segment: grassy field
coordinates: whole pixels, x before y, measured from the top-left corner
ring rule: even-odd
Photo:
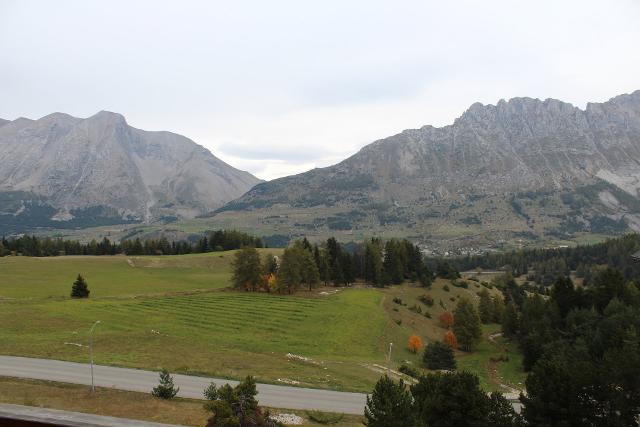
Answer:
[[[0,258],[0,354],[49,358],[84,362],[88,360],[88,330],[94,321],[101,320],[94,334],[95,361],[100,364],[151,369],[166,368],[174,372],[236,378],[251,374],[261,382],[369,392],[381,373],[380,366],[385,366],[389,343],[393,341],[392,365],[396,367],[403,363],[420,366],[420,356],[407,350],[407,338],[415,332],[425,341],[441,339],[444,331],[436,322],[443,310],[452,310],[462,295],[476,300],[481,286],[471,280],[467,290],[439,278],[429,290],[407,285],[381,290],[359,286],[345,289],[323,288],[288,296],[228,291],[233,252],[159,257],[66,257],[44,258],[12,257]],[[499,382],[496,375],[490,375],[490,369],[506,369],[503,365],[486,362],[495,351],[495,343],[486,342],[469,360],[484,357],[485,362],[467,363],[460,353],[461,364],[478,372],[487,388],[497,389]],[[67,295],[77,273],[83,273],[89,284],[92,298],[74,301]],[[436,301],[433,307],[425,307],[418,298],[427,292]],[[410,310],[412,305],[421,306],[421,315]],[[394,297],[402,298],[406,305],[392,303]],[[273,248],[262,253],[279,253]],[[424,317],[428,310],[432,318]]]
[[[34,258],[36,257],[0,257],[0,298],[68,298],[71,286],[78,273],[82,274],[89,283],[92,297],[118,296],[185,291],[217,289],[228,286],[231,273],[231,263],[234,251],[176,256],[75,256]],[[277,254],[281,253],[282,249],[261,249],[262,254],[270,253]]]
[[[97,388],[94,394],[90,393],[86,386],[75,385],[51,382],[0,377],[0,402],[57,409],[165,423],[193,426],[201,426],[205,424],[209,414],[204,410],[202,401],[176,398],[170,401],[155,398],[148,394],[116,390],[107,388]],[[362,425],[361,421],[362,417],[345,415],[339,423],[333,425],[337,427],[353,427]],[[309,427],[322,425],[309,421],[305,411],[270,409],[271,414],[294,413],[306,419],[304,425]]]

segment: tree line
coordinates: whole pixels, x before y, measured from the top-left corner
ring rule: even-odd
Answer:
[[[499,286],[503,291],[507,304],[503,314],[502,329],[504,336],[517,342],[523,354],[523,368],[529,373],[526,382],[527,396],[522,398],[525,418],[532,425],[559,425],[597,425],[620,426],[634,425],[640,412],[640,289],[637,283],[627,280],[619,270],[607,268],[598,273],[588,285],[576,287],[569,277],[559,277],[550,288],[549,298],[536,293],[529,295],[507,275]]]
[[[284,251],[281,257],[267,255],[263,260],[255,248],[245,248],[236,253],[233,265],[233,274],[232,283],[235,288],[254,291],[259,290],[292,293],[301,288],[311,289],[322,283],[338,286],[346,286],[360,280],[377,287],[411,281],[427,286],[433,281],[433,274],[424,261],[419,248],[407,240],[391,239],[383,243],[379,238],[373,238],[352,246],[351,250],[347,250],[335,238],[331,237],[320,244],[311,244],[306,238],[296,241]]]
[[[610,239],[597,244],[563,248],[533,248],[501,253],[487,253],[480,255],[467,256],[451,258],[447,261],[460,271],[466,271],[478,268],[494,270],[503,269],[516,276],[531,274],[530,279],[541,285],[549,286],[559,278],[567,275],[569,271],[576,271],[591,278],[592,267],[605,265],[619,270],[626,279],[638,280],[640,276],[640,263],[635,262],[631,257],[633,253],[640,250],[640,234],[629,234],[616,238]],[[433,264],[440,260],[432,259]]]
[[[135,255],[179,255],[193,253],[200,253],[238,249],[245,246],[250,246],[260,248],[264,246],[262,239],[245,233],[233,230],[218,230],[206,233],[195,242],[181,241],[169,241],[165,236],[158,239],[125,239],[118,243],[110,240],[106,237],[99,241],[94,239],[87,243],[83,243],[77,240],[69,240],[60,238],[42,237],[25,235],[8,239],[4,237],[0,240],[0,256],[19,254],[26,256],[42,257],[68,255],[114,255],[118,254]]]

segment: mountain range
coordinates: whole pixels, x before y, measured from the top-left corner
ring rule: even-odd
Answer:
[[[35,120],[0,121],[0,228],[3,232],[34,227],[72,228],[106,224],[166,221],[195,217],[202,228],[235,228],[261,235],[274,235],[288,239],[303,235],[313,238],[334,235],[343,240],[358,240],[367,236],[408,237],[431,246],[448,248],[497,246],[527,241],[573,241],[587,234],[612,235],[640,228],[640,91],[615,97],[604,103],[588,103],[584,109],[553,99],[515,98],[492,105],[473,104],[451,125],[441,127],[425,126],[375,141],[339,164],[266,182],[231,167],[189,139],[169,132],[147,132],[130,127],[121,115],[104,111],[84,120],[58,113]]]
[[[471,244],[495,244],[514,239],[571,238],[580,233],[614,234],[631,229],[640,230],[640,91],[615,97],[604,103],[589,103],[584,110],[554,99],[515,98],[492,105],[474,104],[450,125],[438,128],[431,126],[414,129],[371,143],[349,158],[333,166],[258,184],[240,198],[217,210],[211,217],[222,222],[233,216],[235,224],[249,223],[266,230],[296,234],[337,233],[360,236],[386,234],[453,242],[452,246]]]
[[[84,120],[61,113],[55,113],[36,120],[22,118],[12,121],[0,120],[0,228],[3,233],[42,228],[69,228],[121,223],[151,222],[160,219],[191,218],[219,207],[243,194],[260,180],[248,173],[235,169],[214,156],[205,148],[182,136],[168,132],[148,132],[129,126],[121,114],[102,111]]]

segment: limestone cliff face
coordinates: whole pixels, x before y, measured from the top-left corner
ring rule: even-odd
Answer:
[[[516,98],[493,105],[474,104],[452,125],[440,128],[429,126],[405,131],[397,135],[374,142],[353,156],[334,166],[280,179],[259,185],[235,203],[244,207],[268,205],[272,202],[311,205],[316,202],[305,203],[309,193],[321,191],[326,197],[317,197],[318,203],[328,197],[330,202],[354,198],[409,201],[422,197],[447,197],[457,195],[488,194],[534,190],[572,188],[592,181],[597,177],[616,183],[640,177],[640,90],[630,95],[622,95],[600,104],[589,104],[585,110],[551,99],[543,101],[527,98]],[[640,183],[621,187],[635,195]]]
[[[492,105],[474,104],[451,125],[439,128],[428,126],[410,130],[372,143],[337,165],[260,184],[239,199],[227,205],[219,211],[247,211],[277,207],[289,207],[316,210],[326,207],[352,209],[365,213],[392,206],[405,208],[398,223],[411,224],[415,233],[425,223],[424,218],[442,218],[438,226],[462,220],[480,225],[499,219],[500,208],[474,205],[455,212],[443,207],[455,203],[458,207],[470,200],[510,198],[519,193],[559,194],[594,185],[615,187],[598,189],[612,194],[601,194],[599,199],[610,199],[617,188],[632,198],[637,198],[640,185],[640,90],[630,94],[618,96],[606,102],[590,104],[583,110],[558,100],[548,99],[515,98]],[[607,212],[598,213],[611,217],[629,211],[623,206],[615,206],[609,203]],[[357,228],[368,221],[362,215],[351,223]],[[562,215],[567,212],[556,208],[554,215]],[[453,214],[463,212],[457,220]],[[620,195],[613,197],[620,203]],[[376,231],[370,220],[369,227]],[[381,220],[380,225],[389,223]]]
[[[87,209],[99,209],[102,213],[128,220],[150,220],[164,216],[192,217],[219,207],[242,194],[260,181],[249,173],[235,169],[212,155],[209,151],[185,137],[168,132],[149,132],[130,127],[122,115],[104,111],[86,119],[81,119],[57,112],[37,120],[21,119],[0,124],[0,193],[11,195],[12,205],[17,208],[14,217],[36,200],[38,205],[51,207],[54,211],[49,219],[62,222],[69,221],[80,212]],[[8,214],[6,206],[0,213]],[[15,198],[23,198],[21,205]]]

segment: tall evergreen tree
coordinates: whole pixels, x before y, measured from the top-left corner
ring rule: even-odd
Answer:
[[[382,286],[383,275],[382,254],[382,249],[380,241],[377,239],[372,239],[365,243],[364,264],[364,280],[376,287]]]
[[[482,336],[482,332],[480,318],[476,309],[472,302],[466,298],[461,298],[458,303],[454,313],[454,322],[452,328],[457,338],[460,348],[465,351],[472,351],[479,342]]]
[[[369,427],[408,427],[413,426],[413,421],[414,415],[412,409],[412,401],[411,396],[402,380],[398,384],[385,375],[377,382],[371,395],[366,397],[365,420],[364,424]]]
[[[420,378],[418,383],[411,386],[411,390],[414,400],[414,406],[419,422],[430,427],[469,427],[486,426],[489,413],[489,400],[487,395],[480,387],[479,381],[476,375],[465,371],[459,373],[431,374]]]
[[[493,312],[494,308],[494,304],[487,290],[483,289],[479,294],[480,299],[478,309],[479,315],[482,323],[487,324],[492,322],[494,318],[494,314]]]

